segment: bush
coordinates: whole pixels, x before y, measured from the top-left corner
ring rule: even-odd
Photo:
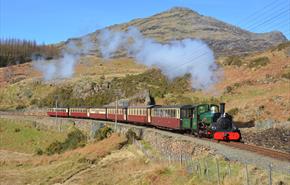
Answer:
[[[248,66],[250,68],[255,68],[259,67],[266,66],[270,61],[268,57],[259,57],[261,58],[257,58],[253,60],[251,60]]]
[[[164,100],[164,104],[169,105],[174,105],[185,104],[189,104],[193,103],[193,101],[190,97],[186,97],[186,96],[180,94],[174,95],[169,94],[172,96],[167,96]]]
[[[137,139],[137,136],[135,132],[130,128],[126,133],[127,142],[128,144],[132,144],[135,139]]]
[[[21,105],[17,105],[16,110],[21,110],[26,108],[26,105],[20,104]]]
[[[240,67],[242,64],[242,60],[237,56],[230,56],[228,57],[227,57],[224,63],[224,65],[234,65]]]
[[[239,112],[239,109],[237,108],[233,108],[228,111],[227,112],[229,115],[234,116]]]
[[[282,78],[285,78],[290,80],[290,69],[289,71],[283,74],[282,73]]]
[[[226,86],[225,90],[224,88],[224,93],[227,94],[228,93],[232,93],[234,89],[232,86]]]
[[[14,132],[20,132],[20,128],[16,128],[15,127]]]
[[[95,135],[95,139],[99,141],[100,140],[102,140],[110,136],[113,131],[110,127],[106,126],[104,127],[103,127],[96,131]]]
[[[42,149],[38,148],[35,150],[35,153],[38,155],[43,155],[43,153],[44,153]]]
[[[63,146],[61,142],[60,141],[56,141],[52,143],[46,148],[46,152],[44,152],[48,155],[51,155],[57,153],[59,154],[60,153],[64,151],[63,148]]]
[[[80,146],[84,146],[86,142],[87,138],[86,137],[79,129],[75,129],[75,130],[69,133],[67,138],[66,139],[63,144],[64,146],[64,148],[70,149],[74,149]]]
[[[70,132],[64,142],[56,141],[52,143],[48,146],[46,150],[46,154],[51,155],[57,153],[61,153],[67,150],[75,149],[75,148],[84,146],[86,142],[86,137],[80,130],[76,129],[74,131]]]

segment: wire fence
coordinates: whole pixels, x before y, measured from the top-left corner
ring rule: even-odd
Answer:
[[[248,185],[257,184],[257,178],[251,173],[253,172],[249,170],[254,167],[246,163],[239,165],[237,170],[237,164],[234,164],[230,161],[226,161],[221,159],[215,158],[194,158],[194,156],[182,152],[182,150],[178,152],[168,149],[162,149],[162,147],[156,148],[151,148],[152,146],[142,140],[138,140],[134,139],[132,144],[137,147],[150,161],[160,162],[165,163],[169,165],[177,165],[186,169],[187,173],[193,175],[197,176],[209,182],[213,182],[219,185],[223,184],[225,177],[234,178],[238,176],[242,176],[243,184]],[[269,164],[268,169],[261,169],[263,174],[268,177],[266,184],[273,185],[273,177],[272,164]]]

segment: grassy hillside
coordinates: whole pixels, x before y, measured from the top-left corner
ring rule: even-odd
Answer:
[[[223,78],[210,90],[205,92],[191,89],[188,75],[170,81],[157,69],[147,69],[143,66],[135,63],[132,59],[113,59],[107,62],[95,57],[82,57],[76,69],[76,73],[73,78],[61,81],[57,81],[43,82],[39,79],[40,75],[29,66],[14,67],[22,69],[22,73],[26,73],[26,77],[18,82],[3,81],[0,91],[0,108],[3,110],[41,107],[45,107],[54,105],[56,96],[58,97],[59,106],[96,106],[106,104],[115,100],[115,95],[117,91],[121,98],[130,97],[136,93],[148,90],[155,100],[157,104],[178,104],[212,102],[215,103],[222,101],[227,102],[227,110],[232,113],[237,121],[263,120],[268,119],[281,121],[285,121],[289,119],[290,111],[290,105],[289,101],[290,97],[289,74],[290,70],[289,55],[290,46],[289,42],[263,52],[241,56],[220,57],[217,61],[223,70]],[[0,73],[8,69],[2,68]],[[20,76],[15,72],[15,78]]]
[[[43,150],[56,140],[61,141],[65,139],[67,133],[65,132],[61,133],[57,132],[42,130],[37,127],[36,123],[29,121],[19,121],[1,118],[0,119],[0,125],[1,131],[0,129],[1,137],[0,150],[7,150],[17,152],[22,152],[31,154],[36,152],[36,150],[41,149]]]
[[[127,138],[114,133],[107,138],[87,143],[81,147],[68,150],[59,154],[49,155],[44,154],[40,155],[33,154],[35,147],[46,147],[55,139],[63,141],[67,133],[59,133],[49,130],[43,130],[32,127],[30,122],[0,119],[1,126],[0,167],[0,184],[56,184],[58,183],[65,184],[159,184],[163,185],[186,184],[217,184],[217,172],[216,161],[219,161],[219,170],[221,183],[227,185],[235,185],[244,184],[245,180],[245,168],[243,164],[236,162],[231,162],[226,160],[221,157],[215,156],[205,153],[200,156],[195,156],[192,159],[192,164],[180,164],[178,160],[169,162],[162,159],[161,153],[147,142],[140,140],[141,145],[129,144]],[[264,170],[248,164],[249,182],[252,184],[268,184],[268,172]],[[290,180],[287,174],[272,172],[273,183],[281,182],[287,184]],[[205,168],[208,170],[208,177],[206,174]],[[229,175],[229,165],[231,169]],[[143,150],[147,151],[146,155]]]

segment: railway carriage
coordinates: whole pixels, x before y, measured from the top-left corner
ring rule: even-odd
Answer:
[[[100,108],[91,108],[87,111],[89,111],[89,118],[97,119],[101,119],[103,120],[107,119],[107,109],[102,107],[98,107]]]
[[[127,119],[127,107],[116,107],[118,108],[111,106],[113,107],[106,107],[107,113],[107,119],[110,120],[115,120],[116,118],[117,115],[117,120],[120,121],[126,121]]]
[[[89,116],[89,112],[88,110],[90,109],[86,108],[70,108],[69,111],[69,115],[70,117],[81,118],[88,118]]]
[[[127,108],[127,121],[130,122],[143,124],[147,124],[151,122],[151,107],[154,107],[152,106],[135,106],[137,107],[132,106]]]
[[[161,127],[178,130],[184,130],[191,129],[192,125],[192,123],[191,118],[194,107],[193,105],[185,105],[181,106],[164,106],[156,107],[152,108],[151,117],[151,124],[156,126]]]
[[[58,117],[68,117],[69,113],[69,109],[67,108],[49,108],[47,112],[48,117],[49,116]]]

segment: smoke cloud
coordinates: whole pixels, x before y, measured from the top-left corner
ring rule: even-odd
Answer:
[[[86,54],[90,52],[90,50],[94,48],[93,44],[88,36],[87,37],[83,37],[80,42],[81,45],[79,47],[75,41],[69,41],[66,46],[61,52],[61,58],[57,59],[50,60],[46,60],[42,57],[38,58],[33,61],[33,67],[42,73],[44,81],[45,80],[46,81],[58,79],[63,79],[72,77],[75,71],[75,66],[77,62],[82,54]]]
[[[158,67],[169,79],[173,79],[179,76],[182,76],[189,73],[191,76],[192,87],[196,89],[209,89],[212,85],[216,83],[220,74],[216,63],[215,62],[213,51],[208,47],[206,43],[200,40],[192,39],[174,40],[165,44],[159,43],[152,39],[144,37],[136,27],[130,27],[127,32],[117,31],[116,32],[106,29],[102,30],[97,39],[97,44],[102,56],[106,59],[110,59],[118,50],[125,50],[128,56],[133,57],[138,63],[143,64],[149,67]],[[78,43],[72,40],[66,44],[66,48],[62,50],[62,58],[48,61],[43,59],[38,59],[33,62],[33,66],[38,70],[42,72],[44,80],[50,80],[68,78],[72,77],[75,71],[75,66],[81,55],[87,54],[96,49],[96,45],[92,42],[90,36],[83,37]]]
[[[214,55],[211,49],[207,45],[207,44],[200,40],[186,39],[178,41],[174,41],[164,44],[159,43],[152,39],[144,38],[138,29],[133,27],[130,27],[127,32],[114,32],[107,29],[102,31],[98,38],[100,50],[103,57],[108,58],[112,57],[115,52],[122,48],[126,50],[128,55],[136,59],[136,61],[149,67],[158,67],[170,79],[189,73],[191,73],[192,87],[198,89],[209,89],[218,79],[217,71],[218,67],[214,59]]]

